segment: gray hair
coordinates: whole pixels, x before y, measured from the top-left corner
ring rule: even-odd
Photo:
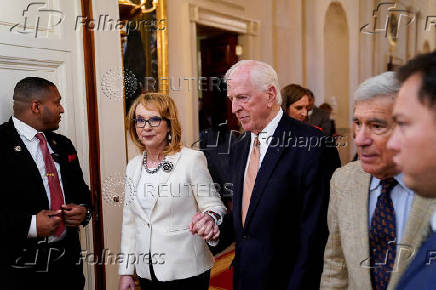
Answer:
[[[231,75],[240,68],[248,66],[249,67],[250,79],[251,83],[257,87],[262,91],[264,91],[271,85],[275,88],[276,92],[276,103],[281,106],[282,100],[278,79],[276,71],[267,63],[255,60],[240,60],[229,69],[226,73],[224,77],[225,81],[231,79]]]
[[[377,97],[384,96],[396,96],[400,88],[400,84],[397,79],[395,72],[385,72],[374,77],[368,79],[362,82],[354,94],[354,102],[369,100]]]

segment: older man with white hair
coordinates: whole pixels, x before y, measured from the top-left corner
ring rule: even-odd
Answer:
[[[387,143],[393,131],[394,125],[392,112],[395,98],[399,90],[399,84],[393,72],[387,72],[364,81],[355,93],[355,106],[353,116],[353,136],[360,161],[350,163],[335,172],[331,182],[331,193],[328,216],[328,225],[330,233],[325,251],[324,268],[321,280],[321,289],[394,289],[401,275],[412,258],[414,251],[421,244],[423,237],[422,233],[428,226],[434,204],[418,196],[404,185],[403,175],[393,160],[394,152],[387,147]]]
[[[270,65],[259,61],[245,60],[237,63],[226,73],[227,85],[227,94],[232,103],[232,110],[246,132],[243,138],[232,146],[231,155],[231,163],[233,167],[233,222],[236,238],[236,246],[234,264],[234,290],[299,289],[318,289],[322,266],[323,253],[328,234],[326,220],[329,195],[329,180],[334,169],[340,164],[334,142],[328,145],[324,135],[316,129],[293,119],[284,114],[280,107],[281,99],[277,75]]]

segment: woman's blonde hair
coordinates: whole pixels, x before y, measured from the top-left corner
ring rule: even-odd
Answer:
[[[128,129],[130,137],[136,146],[143,152],[146,148],[140,141],[136,133],[135,120],[135,112],[138,105],[142,105],[149,110],[156,110],[167,123],[170,130],[171,138],[167,147],[164,149],[163,154],[170,155],[180,151],[182,146],[181,139],[181,127],[177,115],[177,110],[174,102],[168,95],[156,93],[144,93],[135,99],[130,108],[128,114]]]

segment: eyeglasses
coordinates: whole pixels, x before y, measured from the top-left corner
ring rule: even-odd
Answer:
[[[149,123],[150,127],[158,127],[164,118],[162,118],[157,116],[146,119],[145,119],[141,117],[134,119],[133,120],[135,124],[136,128],[143,128],[145,127],[147,122]]]

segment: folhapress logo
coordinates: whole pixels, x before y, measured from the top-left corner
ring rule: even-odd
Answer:
[[[62,11],[48,8],[45,2],[32,2],[23,10],[22,14],[23,18],[22,22],[16,24],[10,28],[10,31],[22,34],[33,34],[36,39],[41,31],[47,31],[54,28],[62,23],[65,17]]]

